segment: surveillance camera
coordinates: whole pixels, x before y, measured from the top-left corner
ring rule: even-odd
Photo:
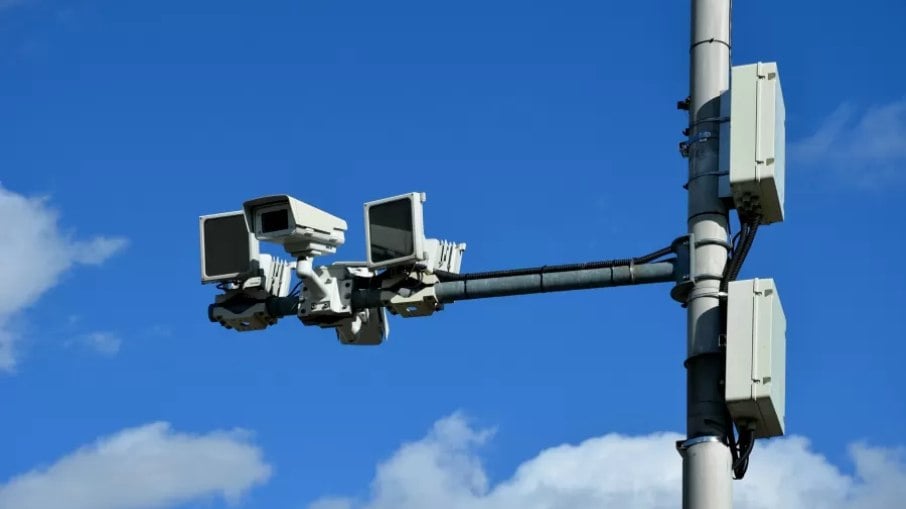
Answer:
[[[259,289],[274,297],[286,297],[290,291],[293,264],[268,254],[260,253],[258,240],[248,231],[243,211],[230,212],[200,216],[200,237],[202,283],[226,283],[225,290],[238,289],[244,290]]]
[[[243,205],[245,217],[248,227],[258,240],[282,244],[287,252],[297,257],[306,257],[332,253],[345,241],[344,232],[348,229],[345,221],[319,209],[286,195],[273,195],[246,201]]]
[[[241,280],[254,276],[258,270],[259,245],[257,239],[248,231],[243,211],[230,212],[201,216],[199,221],[200,231],[202,283],[225,282]]]
[[[372,269],[397,266],[410,266],[431,273],[438,271],[459,273],[463,253],[466,248],[465,244],[425,238],[423,215],[423,204],[426,200],[426,193],[409,193],[371,202],[365,204],[365,219],[367,243],[367,265]]]
[[[426,199],[425,193],[410,193],[365,203],[365,217],[368,267],[377,268],[414,263],[425,259],[424,243],[425,239],[423,221],[423,203]]]

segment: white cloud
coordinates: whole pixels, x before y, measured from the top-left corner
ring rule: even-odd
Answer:
[[[325,497],[309,505],[309,509],[531,509],[589,508],[652,509],[679,507],[681,498],[681,460],[675,449],[678,433],[662,433],[634,437],[612,434],[587,440],[577,445],[564,445],[548,449],[521,464],[510,478],[490,486],[478,453],[479,448],[490,436],[490,432],[476,431],[458,414],[437,422],[427,436],[415,442],[404,444],[392,457],[378,465],[367,500],[338,497]],[[900,507],[906,496],[906,465],[902,452],[854,444],[850,451],[855,467],[855,475],[844,474],[824,457],[811,450],[809,442],[802,437],[758,442],[747,478],[734,483],[735,508],[740,509],[891,509]]]
[[[884,105],[871,107],[861,111],[849,104],[843,104],[826,119],[812,135],[791,144],[791,160],[793,164],[803,163],[824,171],[830,170],[856,184],[874,186],[883,184],[906,175],[906,98]]]
[[[65,456],[52,465],[16,477],[0,486],[0,508],[12,509],[164,509],[194,501],[220,497],[234,504],[251,488],[266,481],[271,476],[271,468],[263,461],[261,451],[249,442],[249,434],[243,431],[220,431],[202,435],[192,435],[174,432],[167,423],[155,423],[124,430]]]
[[[13,328],[16,316],[23,310],[37,301],[40,297],[57,283],[63,274],[78,264],[98,265],[125,247],[125,238],[95,237],[85,240],[77,239],[60,228],[59,215],[48,203],[45,198],[21,196],[0,186],[0,215],[5,221],[0,233],[0,279],[0,371],[13,371],[18,357],[16,349],[19,335]]]
[[[97,331],[82,335],[77,338],[77,342],[104,356],[115,356],[119,351],[121,346],[122,340],[117,334],[107,331]]]
[[[96,266],[101,264],[109,258],[126,247],[127,241],[123,238],[95,237],[88,241],[73,242],[70,247],[71,251],[71,255],[76,262],[84,264]]]

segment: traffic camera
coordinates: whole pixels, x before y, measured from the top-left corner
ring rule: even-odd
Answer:
[[[347,226],[345,221],[326,212],[287,195],[272,195],[245,201],[243,207],[248,228],[258,240],[282,244],[287,252],[295,257],[300,258],[335,253],[337,248],[344,243]]]
[[[209,319],[231,329],[239,331],[260,330],[276,323],[279,317],[269,312],[266,303],[269,297],[284,297],[289,296],[293,264],[267,254],[260,253],[259,244],[247,227],[243,210],[203,216],[199,219],[202,283],[216,283],[223,292],[209,308]]]
[[[466,244],[459,244],[433,239],[426,239],[424,231],[423,204],[426,200],[426,194],[414,192],[365,203],[365,215],[367,258],[368,267],[375,269],[394,267],[412,267],[432,273],[436,271],[458,273],[461,265],[462,255],[466,248]]]

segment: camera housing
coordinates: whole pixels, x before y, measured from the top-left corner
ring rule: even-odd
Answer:
[[[337,252],[336,248],[344,243],[347,226],[345,221],[326,212],[287,195],[270,195],[247,201],[243,204],[243,208],[248,228],[258,240],[282,244],[287,252],[296,257],[309,257]]]
[[[367,263],[369,268],[378,268],[417,263],[426,259],[423,217],[423,204],[426,199],[425,193],[414,192],[369,202],[364,205],[367,254]]]
[[[365,203],[365,221],[367,256],[366,265],[372,269],[396,267],[409,267],[429,273],[442,272],[459,273],[466,244],[425,238],[423,212],[423,204],[426,200],[426,193],[413,192]]]
[[[243,211],[237,211],[200,216],[199,221],[201,265],[201,283],[218,283],[243,280],[258,274],[259,244],[254,235],[249,232]]]
[[[345,345],[363,345],[372,346],[380,344],[389,337],[389,324],[387,320],[385,308],[369,308],[358,312],[351,317],[344,319],[336,328],[336,334],[339,341]]]

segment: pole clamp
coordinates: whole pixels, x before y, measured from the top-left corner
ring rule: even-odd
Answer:
[[[692,146],[698,143],[702,143],[718,137],[715,133],[705,130],[697,132],[689,137],[686,141],[680,142],[679,146],[679,150],[683,158],[688,158]]]
[[[681,456],[684,456],[685,452],[694,446],[706,443],[711,443],[715,442],[723,444],[724,442],[721,437],[707,435],[709,436],[702,436],[696,437],[682,441],[676,441],[676,449]]]
[[[676,301],[685,305],[689,294],[695,286],[696,276],[694,272],[695,268],[695,246],[694,235],[691,233],[678,238],[673,241],[672,248],[677,257],[676,272],[676,285],[671,291],[671,297]]]

